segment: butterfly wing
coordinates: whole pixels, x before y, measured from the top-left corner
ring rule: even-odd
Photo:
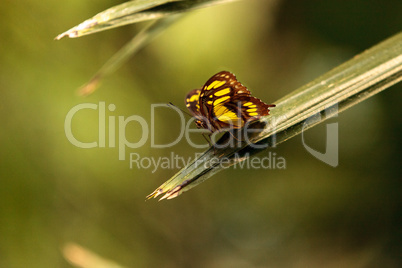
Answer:
[[[269,107],[275,107],[275,105],[268,105],[257,98],[251,96],[250,91],[237,80],[234,74],[226,71],[223,71],[216,74],[209,79],[201,89],[194,89],[188,93],[185,100],[186,106],[194,117],[199,120],[198,126],[206,128],[212,132],[230,128],[240,128],[244,126],[246,122],[255,120],[261,117],[269,114]]]
[[[219,130],[223,128],[242,128],[247,121],[255,120],[261,117],[269,114],[269,107],[273,107],[276,105],[268,105],[257,98],[251,96],[250,91],[237,80],[234,74],[226,71],[222,71],[209,79],[203,87],[200,93],[199,102],[200,108],[200,112],[204,114],[215,128]]]
[[[199,101],[201,90],[202,89],[194,89],[187,94],[185,100],[185,104],[188,109],[194,117],[198,117],[201,116],[200,111]]]
[[[200,94],[200,99],[207,98],[212,98],[209,96],[217,96],[217,97],[226,95],[235,96],[235,95],[242,96],[249,96],[251,95],[250,91],[237,80],[234,74],[227,71],[223,71],[216,74],[209,79],[204,85]]]
[[[264,116],[270,115],[269,114],[269,108],[271,107],[275,107],[275,105],[271,104],[269,105],[263,102],[259,99],[251,96],[246,96],[248,97],[236,97],[234,98],[234,102],[241,103],[239,106],[239,104],[236,106],[240,107],[241,113],[245,121],[249,121],[258,119]]]

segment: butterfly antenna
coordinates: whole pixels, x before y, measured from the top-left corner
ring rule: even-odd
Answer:
[[[213,146],[210,139],[210,134],[208,134],[202,133],[202,135],[204,138],[208,143],[211,148]],[[208,135],[209,139],[206,139],[208,138],[204,135]]]
[[[178,107],[173,104],[174,103],[169,102],[167,105],[170,107],[174,107],[179,109],[180,110],[184,113],[191,117],[193,117],[193,115],[192,115]]]

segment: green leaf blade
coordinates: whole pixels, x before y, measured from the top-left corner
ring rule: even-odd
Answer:
[[[107,30],[118,27],[149,20],[158,19],[204,7],[235,1],[237,0],[155,0],[133,0],[110,8],[97,14],[93,17],[57,36],[55,39],[59,40],[64,37],[75,38]]]
[[[156,197],[164,193],[162,199],[171,199],[196,186],[223,168],[215,159],[221,160],[225,158],[230,159],[230,166],[242,161],[253,155],[264,150],[270,146],[274,146],[291,138],[337,114],[386,89],[402,80],[402,33],[399,33],[348,61],[274,103],[278,106],[269,115],[252,125],[263,125],[262,130],[254,135],[248,143],[243,142],[240,146],[234,148],[210,149],[155,190],[148,198]],[[224,143],[231,137],[226,133],[217,143]],[[265,149],[254,148],[253,144],[266,145]],[[308,119],[319,114],[316,120]]]

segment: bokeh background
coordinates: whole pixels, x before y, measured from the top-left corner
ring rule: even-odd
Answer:
[[[0,225],[0,267],[73,267],[64,255],[86,261],[92,259],[77,253],[76,244],[103,258],[127,267],[398,267],[401,249],[401,85],[396,85],[330,120],[339,123],[339,166],[334,168],[316,159],[305,150],[300,135],[270,151],[286,159],[286,169],[228,169],[217,174],[204,183],[175,199],[161,202],[145,201],[145,196],[176,173],[179,169],[130,169],[128,160],[118,161],[118,148],[79,149],[66,140],[64,122],[67,112],[78,104],[103,102],[117,106],[114,112],[107,111],[106,116],[123,116],[138,115],[150,122],[151,104],[171,102],[184,109],[184,95],[191,89],[202,86],[209,77],[220,70],[230,70],[259,98],[271,103],[364,50],[400,31],[402,24],[402,2],[398,0],[301,1],[297,0],[248,0],[199,10],[191,13],[167,30],[113,75],[105,79],[97,92],[85,98],[75,93],[106,61],[147,23],[132,25],[77,39],[53,40],[55,36],[120,1],[17,1],[3,0],[0,4],[0,88],[1,92]],[[98,139],[98,111],[84,110],[73,118],[73,134],[85,143]],[[156,112],[155,141],[159,143],[176,139],[179,125],[177,115],[167,109]],[[149,140],[142,148],[126,150],[147,157],[168,157],[172,153],[188,158],[203,150],[191,148],[184,140],[172,148],[152,149]],[[320,151],[325,151],[326,126],[322,124],[304,133],[307,144]],[[137,141],[141,132],[137,124],[127,126],[126,138]],[[194,136],[194,141],[203,142],[202,137]]]

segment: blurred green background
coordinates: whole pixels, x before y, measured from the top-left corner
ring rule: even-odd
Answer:
[[[144,201],[145,196],[176,173],[179,169],[130,169],[128,159],[119,162],[117,148],[80,149],[71,144],[64,134],[64,120],[69,110],[79,103],[116,104],[115,112],[107,111],[106,116],[123,116],[138,115],[150,122],[150,104],[171,102],[184,109],[184,95],[191,89],[202,86],[210,76],[221,70],[229,70],[259,98],[271,103],[364,50],[401,30],[402,22],[402,2],[398,0],[301,1],[297,0],[243,1],[195,11],[168,29],[115,74],[105,79],[98,91],[86,98],[77,96],[76,89],[82,85],[146,23],[124,27],[81,38],[53,41],[54,37],[99,12],[122,1],[4,1],[0,2],[0,88],[1,92],[0,227],[0,267],[73,267],[63,256],[67,244],[74,243],[126,267],[397,267],[401,250],[401,84],[396,85],[330,120],[339,123],[339,166],[334,168],[316,159],[305,150],[300,135],[270,151],[286,159],[286,169],[229,169],[219,173],[198,187],[170,201]],[[73,134],[84,142],[96,141],[98,136],[98,111],[84,110],[73,118]],[[156,143],[172,141],[177,137],[179,125],[177,115],[167,109],[156,112]],[[151,149],[149,138],[145,146],[137,149],[127,149],[127,153],[137,153],[144,157],[169,157],[172,152],[186,158],[201,150],[193,149],[184,141],[171,148]],[[326,126],[322,124],[305,133],[306,144],[320,151],[325,151]],[[134,142],[140,139],[138,125],[132,124],[127,127],[126,138]],[[203,138],[195,135],[194,140],[201,143]]]

